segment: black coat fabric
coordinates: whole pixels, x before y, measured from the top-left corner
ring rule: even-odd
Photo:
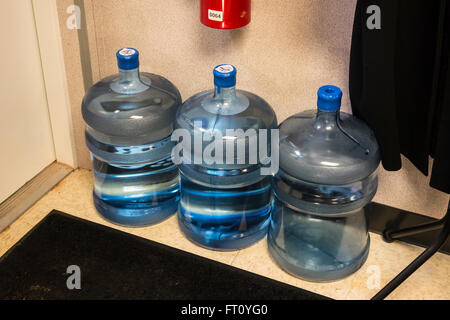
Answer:
[[[386,170],[393,171],[401,169],[401,154],[407,157],[425,175],[429,175],[429,158],[434,158],[431,181],[431,186],[450,194],[450,75],[448,66],[450,61],[449,49],[450,39],[450,0],[359,0],[357,4],[352,43],[350,71],[350,91],[353,113],[368,123],[375,132],[381,148],[383,164]],[[367,22],[373,15],[373,11],[367,9],[374,4],[381,9],[381,29],[368,28]]]

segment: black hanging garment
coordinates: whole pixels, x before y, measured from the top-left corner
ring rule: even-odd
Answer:
[[[450,38],[450,0],[358,0],[352,42],[350,73],[350,92],[353,111],[356,116],[366,121],[375,132],[382,152],[383,164],[386,170],[395,171],[402,168],[400,153],[405,156],[425,175],[429,174],[429,157],[434,158],[431,181],[431,186],[450,194],[450,75],[449,68],[450,56],[449,52]]]

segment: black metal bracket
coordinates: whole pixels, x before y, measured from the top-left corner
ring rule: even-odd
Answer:
[[[418,226],[397,230],[386,229],[383,233],[383,239],[390,243],[403,238],[431,231],[441,230],[440,232],[431,245],[417,258],[392,280],[378,293],[371,300],[383,300],[397,288],[410,276],[436,253],[444,244],[447,240],[450,230],[450,200],[446,215],[440,220]]]

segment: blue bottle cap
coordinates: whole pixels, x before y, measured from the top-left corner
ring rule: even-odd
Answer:
[[[218,66],[214,68],[214,82],[217,87],[223,88],[227,88],[234,87],[236,84],[236,79],[237,69],[232,65],[227,64],[223,64]]]
[[[318,109],[326,111],[338,111],[340,108],[343,94],[340,88],[335,86],[327,85],[329,86],[324,86],[319,89],[318,94]]]
[[[119,69],[126,70],[131,70],[135,69],[139,67],[139,51],[133,48],[121,48],[116,54],[118,62],[118,65]]]

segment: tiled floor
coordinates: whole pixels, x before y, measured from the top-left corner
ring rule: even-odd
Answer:
[[[368,260],[364,266],[355,274],[339,282],[321,284],[305,282],[290,275],[281,270],[271,259],[267,251],[267,245],[265,239],[251,247],[237,252],[219,252],[211,251],[198,247],[186,239],[180,231],[175,215],[157,226],[135,229],[129,229],[113,225],[101,218],[97,213],[92,202],[92,181],[91,172],[86,170],[76,170],[30,209],[20,218],[0,234],[0,257],[52,210],[56,209],[81,218],[105,225],[205,257],[296,286],[336,299],[369,299],[424,250],[414,246],[401,243],[386,244],[379,235],[371,234],[371,249]],[[388,299],[450,299],[450,256],[442,254],[437,254],[391,295]]]

